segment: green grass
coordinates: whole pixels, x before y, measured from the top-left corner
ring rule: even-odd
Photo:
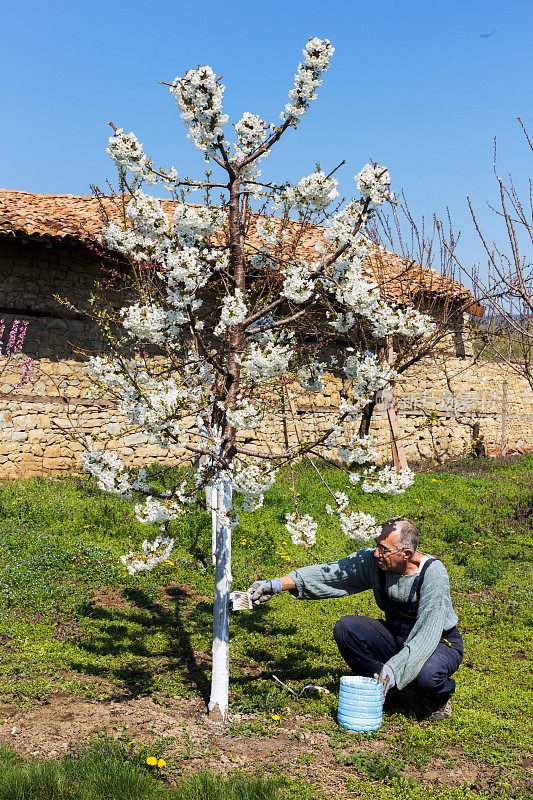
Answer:
[[[281,787],[282,781],[278,779],[235,775],[225,778],[202,772],[190,778],[179,780],[177,784],[172,786],[162,780],[144,762],[132,760],[131,755],[127,750],[111,741],[101,739],[93,745],[82,750],[77,749],[59,761],[25,761],[8,748],[0,748],[0,800],[281,800],[290,796]]]
[[[236,735],[269,736],[276,733],[275,714],[285,726],[295,714],[306,714],[308,729],[328,732],[334,750],[356,746],[346,774],[355,774],[361,797],[374,797],[374,783],[383,789],[382,797],[425,798],[420,785],[408,786],[396,760],[417,771],[454,752],[498,776],[500,797],[516,797],[526,784],[521,760],[533,751],[532,731],[533,579],[533,456],[503,460],[465,461],[424,471],[403,496],[365,495],[337,472],[329,475],[332,488],[347,491],[353,505],[382,519],[404,513],[420,525],[422,549],[441,558],[449,571],[453,600],[465,641],[465,659],[458,673],[453,720],[430,727],[418,722],[416,704],[406,691],[404,706],[386,711],[382,728],[373,736],[384,745],[383,761],[361,761],[365,741],[338,728],[335,721],[339,677],[347,671],[331,636],[335,619],[346,613],[380,614],[370,594],[321,602],[298,602],[285,594],[251,613],[234,614],[231,623],[231,711],[243,718],[231,728]],[[104,699],[119,689],[160,699],[208,694],[214,572],[210,563],[211,521],[205,513],[191,510],[168,529],[177,542],[172,565],[130,578],[123,572],[117,557],[159,531],[146,529],[134,520],[132,503],[100,493],[85,476],[0,483],[0,515],[2,546],[0,553],[0,699],[25,706],[64,692]],[[234,534],[233,555],[234,589],[244,589],[258,577],[275,577],[313,559],[331,562],[354,549],[323,512],[329,496],[310,471],[301,467],[296,478],[300,512],[313,514],[320,522],[314,555],[292,545],[283,524],[291,502],[289,481],[283,480],[266,495],[264,508],[253,514],[243,513]],[[310,682],[326,686],[332,695],[295,699],[272,681],[273,673],[296,690]],[[483,797],[484,787],[461,794],[451,788],[430,794],[433,799]]]

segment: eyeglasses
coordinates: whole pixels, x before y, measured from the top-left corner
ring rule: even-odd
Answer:
[[[395,549],[396,550],[390,550],[382,546],[382,545],[377,544],[376,543],[375,548],[379,553],[379,554],[383,556],[387,556],[395,553],[400,552],[407,548],[404,547]]]

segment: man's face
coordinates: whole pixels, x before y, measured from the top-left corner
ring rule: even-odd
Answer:
[[[401,550],[399,540],[400,538],[399,533],[389,526],[383,526],[381,533],[375,540],[376,544],[374,555],[378,562],[378,567],[384,571],[390,570],[402,573],[405,566],[405,551]]]

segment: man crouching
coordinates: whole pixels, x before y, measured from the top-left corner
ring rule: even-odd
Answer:
[[[376,678],[383,684],[384,696],[394,685],[400,690],[412,682],[427,706],[432,719],[441,720],[451,718],[451,697],[455,689],[455,682],[450,676],[458,669],[463,657],[463,642],[457,627],[458,618],[452,606],[448,575],[442,561],[418,551],[419,531],[407,518],[400,517],[389,520],[383,524],[374,549],[362,549],[337,562],[300,568],[280,578],[255,582],[249,589],[254,604],[266,602],[275,594],[287,590],[298,599],[321,599],[346,596],[368,590],[373,590],[377,605],[384,612],[385,620],[378,620],[359,615],[347,615],[337,621],[333,634],[341,655],[356,674]]]

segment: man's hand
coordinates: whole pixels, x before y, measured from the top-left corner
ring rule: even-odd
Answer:
[[[374,674],[374,678],[382,685],[383,695],[383,700],[385,700],[386,695],[389,689],[395,686],[395,679],[394,674],[391,668],[385,664],[384,664],[379,674]]]
[[[282,584],[281,579],[279,577],[269,580],[256,581],[246,590],[250,594],[253,604],[256,605],[269,601],[274,595],[282,591]]]

